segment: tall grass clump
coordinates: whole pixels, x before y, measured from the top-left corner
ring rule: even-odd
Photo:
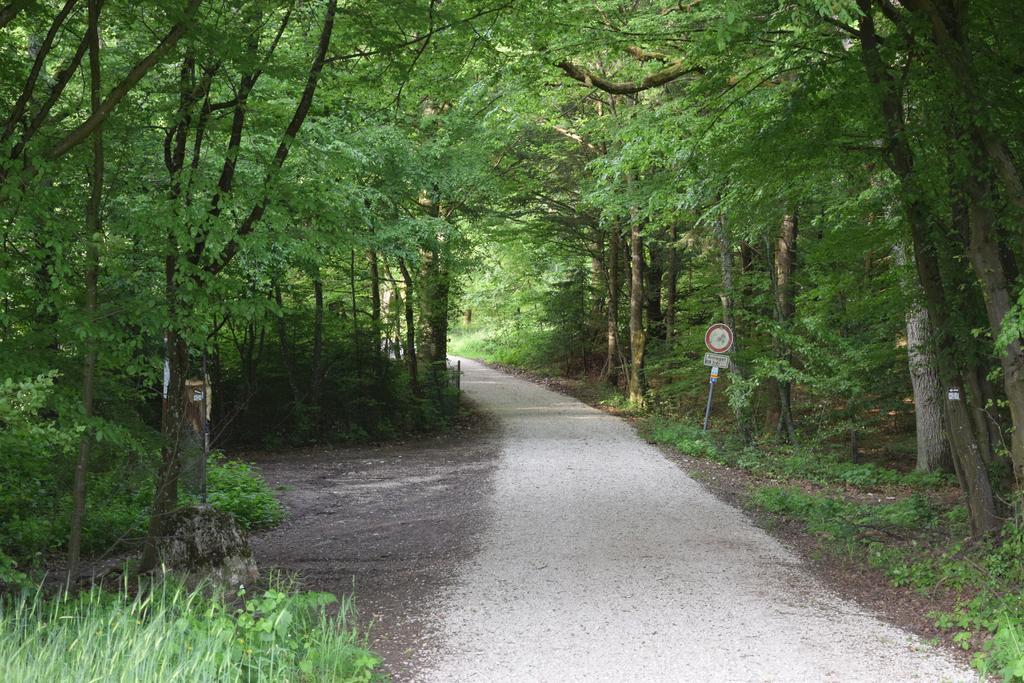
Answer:
[[[338,681],[362,683],[379,679],[375,671],[379,660],[367,650],[365,640],[350,623],[353,612],[351,600],[341,599],[336,617],[329,617],[326,607],[338,601],[333,595],[320,593],[290,593],[274,588],[247,599],[243,588],[236,602],[208,596],[204,589],[189,591],[167,582],[130,594],[126,583],[118,594],[96,589],[74,595],[67,593],[49,599],[36,591],[0,598],[0,679],[7,683],[82,681],[172,683],[286,681]]]

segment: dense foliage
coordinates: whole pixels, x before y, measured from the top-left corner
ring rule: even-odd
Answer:
[[[964,532],[980,543],[1020,517],[1024,463],[1024,297],[1019,266],[1024,250],[1024,91],[1021,86],[1024,4],[1008,0],[701,0],[568,1],[384,0],[380,2],[39,0],[0,4],[0,507],[0,580],[66,544],[72,573],[82,553],[143,536],[141,569],[154,568],[167,511],[194,494],[207,413],[214,447],[381,439],[444,425],[453,404],[446,363],[451,317],[462,350],[500,361],[601,378],[619,401],[666,417],[696,421],[704,405],[703,331],[712,321],[730,324],[738,339],[719,389],[715,423],[740,437],[742,467],[826,484],[936,486],[953,476],[962,492]],[[278,515],[240,466],[222,464],[209,483],[224,486],[223,501],[249,525],[270,524]]]
[[[447,62],[469,57],[473,33],[497,11],[456,3],[427,7],[412,0],[361,7],[271,0],[173,3],[69,0],[0,5],[0,382],[1,553],[27,568],[67,542],[74,572],[79,555],[147,538],[143,564],[153,566],[166,510],[198,493],[199,456],[207,421],[213,447],[262,446],[377,439],[443,426],[454,408],[445,363],[446,322],[462,213],[447,197],[468,197],[474,169],[455,160],[470,135],[464,116],[427,103],[432,91],[411,84],[412,70],[433,38],[451,34],[438,56]],[[280,513],[253,498],[249,475],[229,465],[212,469],[209,485],[214,505],[224,502],[248,526],[271,523]]]

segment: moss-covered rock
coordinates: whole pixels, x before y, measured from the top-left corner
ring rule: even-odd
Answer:
[[[168,532],[160,549],[161,562],[166,571],[186,575],[190,581],[204,580],[217,584],[234,587],[255,580],[258,576],[258,571],[245,533],[237,524],[231,514],[206,506],[178,508],[172,515],[167,526]]]

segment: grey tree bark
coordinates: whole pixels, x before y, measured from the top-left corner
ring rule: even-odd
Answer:
[[[914,399],[917,448],[917,470],[923,472],[952,471],[952,456],[943,426],[942,387],[939,377],[935,355],[931,347],[932,333],[927,310],[914,302],[908,311],[906,324],[909,367]]]

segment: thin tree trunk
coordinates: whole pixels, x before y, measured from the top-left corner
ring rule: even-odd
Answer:
[[[662,308],[662,282],[664,275],[664,247],[655,240],[647,240],[647,246],[649,257],[644,271],[645,279],[645,302],[647,323],[646,330],[646,339],[663,339],[665,334],[664,315]]]
[[[988,416],[986,409],[987,398],[984,386],[991,390],[991,385],[984,376],[983,370],[975,363],[965,369],[964,376],[969,398],[969,411],[974,424],[974,429],[982,456],[987,464],[991,464],[995,456],[995,450],[998,440],[993,440],[993,434],[990,428],[991,421]]]
[[[793,275],[795,271],[796,243],[798,232],[798,217],[795,210],[784,217],[774,250],[775,310],[776,318],[781,334],[788,332],[795,311]],[[779,422],[777,430],[780,434],[784,432],[791,443],[796,443],[796,434],[791,405],[792,401],[791,381],[779,378],[777,382],[779,398]],[[792,351],[787,342],[776,336],[773,343],[776,356],[787,365],[792,365]]]
[[[668,269],[666,277],[665,330],[665,341],[672,341],[676,320],[676,311],[678,291],[679,263],[679,256],[677,244],[678,238],[678,228],[674,223],[670,230],[670,243],[668,247]]]
[[[442,243],[424,251],[422,255],[420,301],[421,311],[421,319],[425,326],[430,381],[436,386],[441,386],[447,359],[447,333],[449,284],[447,270],[445,266]]]
[[[284,315],[285,310],[282,292],[279,281],[274,281],[272,286],[275,302],[279,310],[276,320],[280,352],[287,375],[290,387],[292,391],[294,404],[297,406],[304,403],[305,397],[299,382],[294,356],[287,329],[287,321]]]
[[[98,292],[99,253],[102,230],[101,210],[104,170],[102,124],[92,132],[92,165],[90,183],[90,194],[86,208],[85,222],[86,232],[85,309],[88,326],[83,373],[82,397],[84,418],[89,421],[94,414],[95,378],[97,359],[97,346],[92,327],[96,320]],[[88,424],[80,439],[72,492],[73,506],[68,551],[68,583],[75,580],[79,571],[81,544],[86,501],[86,480],[91,443]],[[90,92],[91,110],[95,113],[100,106],[102,89],[100,63],[99,14],[100,0],[88,0],[88,34],[90,73]]]
[[[404,298],[386,260],[381,257],[380,261],[388,287],[387,294],[383,304],[388,322],[387,338],[394,360],[404,360],[404,354],[402,346],[402,318],[404,310]]]
[[[991,207],[995,199],[990,184],[977,175],[968,181],[967,186],[970,203],[970,229],[969,256],[983,288],[988,319],[994,339],[999,337],[1003,323],[1014,304],[995,234],[995,217]],[[1013,428],[1010,452],[1015,477],[1018,487],[1024,486],[1024,346],[1019,336],[1013,339],[998,355],[1003,372],[1003,380]]]
[[[732,243],[729,234],[724,213],[720,213],[716,222],[715,234],[718,245],[722,277],[721,282],[720,299],[722,307],[723,322],[734,331],[734,341],[732,349],[734,359],[739,352],[740,348],[734,311],[735,301],[734,264]],[[752,428],[747,409],[738,405],[735,410],[737,425],[744,443],[748,444],[752,442]],[[743,367],[734,361],[731,366],[729,371],[735,374],[738,378],[743,379],[744,373]]]
[[[413,280],[410,272],[404,260],[400,258],[398,262],[402,274],[405,290],[404,302],[405,314],[406,336],[405,358],[410,379],[410,385],[414,395],[419,395],[417,354],[415,340],[415,308],[413,286]]]
[[[620,356],[618,323],[619,311],[620,269],[619,265],[622,247],[620,229],[617,224],[612,224],[609,230],[607,264],[607,293],[608,299],[606,309],[607,316],[606,325],[606,335],[607,351],[605,369],[606,373],[605,378],[607,382],[613,386],[617,387],[619,383]]]
[[[184,441],[184,431],[186,427],[186,377],[188,369],[188,350],[186,342],[174,331],[176,326],[172,324],[166,334],[168,372],[162,422],[162,438],[161,457],[156,480],[156,486],[147,535],[139,565],[139,573],[147,573],[156,569],[160,560],[160,546],[166,534],[166,521],[177,506],[178,486],[181,469],[180,449]],[[173,279],[176,263],[174,257],[168,257],[166,266],[167,280],[167,296],[172,302],[176,301]],[[171,303],[172,314],[177,312],[177,304]]]
[[[630,315],[629,319],[630,337],[630,354],[631,360],[628,387],[629,402],[639,407],[644,404],[646,391],[644,370],[646,335],[643,322],[644,308],[644,251],[641,220],[635,214],[631,220],[630,241],[631,263],[630,274]]]
[[[379,265],[377,251],[370,250],[368,257],[370,267],[371,285],[371,337],[374,347],[374,356],[379,367],[381,357],[381,332],[382,328],[381,317],[381,295]]]
[[[321,394],[324,370],[323,365],[323,332],[324,310],[323,284],[319,267],[315,267],[313,275],[314,303],[314,312],[310,385],[308,404],[320,408]]]

